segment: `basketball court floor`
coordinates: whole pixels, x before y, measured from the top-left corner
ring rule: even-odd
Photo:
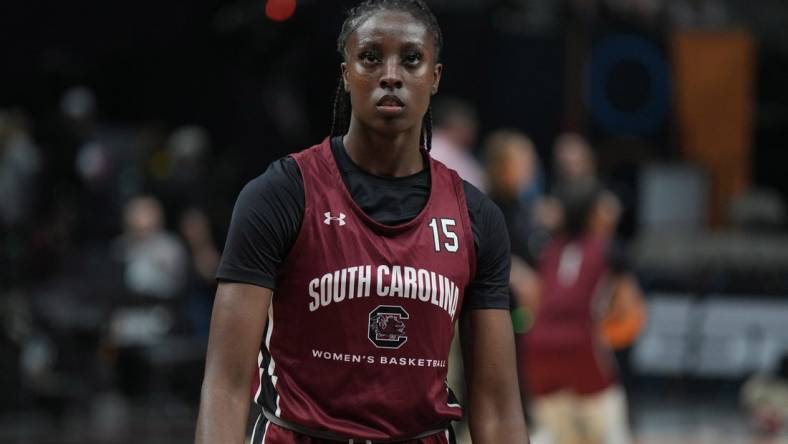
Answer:
[[[141,402],[129,402],[117,396],[107,395],[95,400],[83,409],[75,408],[62,412],[59,418],[40,412],[23,412],[7,413],[0,417],[0,444],[185,444],[193,442],[196,411],[194,407],[171,399],[149,400]],[[758,436],[751,427],[746,416],[730,398],[699,400],[668,398],[654,394],[634,399],[632,416],[636,444],[788,444],[788,430],[777,436]],[[537,434],[532,444],[544,444]]]

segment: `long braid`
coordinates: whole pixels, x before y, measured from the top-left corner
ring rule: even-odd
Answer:
[[[424,136],[424,148],[429,152],[431,151],[432,133],[433,122],[432,111],[432,107],[430,104],[426,113],[423,119],[422,128],[422,132]]]
[[[345,91],[342,77],[340,74],[338,81],[333,106],[332,121],[330,133],[332,137],[344,135],[348,131],[350,120],[350,113],[348,112],[350,108],[349,99],[349,94]]]

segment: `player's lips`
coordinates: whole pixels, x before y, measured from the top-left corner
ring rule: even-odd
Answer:
[[[385,95],[379,99],[376,105],[379,112],[385,115],[392,116],[400,115],[403,111],[405,106],[403,102],[400,98],[395,95],[388,94],[390,95]]]

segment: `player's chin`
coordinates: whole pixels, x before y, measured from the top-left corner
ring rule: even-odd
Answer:
[[[414,126],[412,119],[408,119],[401,116],[396,117],[383,117],[375,119],[374,123],[371,125],[376,131],[385,136],[395,136],[409,129]]]

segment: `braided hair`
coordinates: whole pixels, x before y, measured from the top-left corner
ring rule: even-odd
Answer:
[[[365,0],[364,2],[349,10],[337,40],[337,49],[343,59],[347,60],[346,45],[349,37],[365,20],[378,11],[397,11],[406,12],[422,23],[433,36],[433,42],[435,49],[436,60],[438,61],[443,44],[443,36],[435,16],[423,0]],[[349,128],[352,107],[349,93],[345,91],[343,79],[340,74],[334,98],[331,129],[331,137],[345,135]],[[422,121],[421,137],[421,144],[428,152],[431,148],[432,132],[432,110],[430,105]]]

